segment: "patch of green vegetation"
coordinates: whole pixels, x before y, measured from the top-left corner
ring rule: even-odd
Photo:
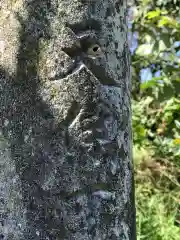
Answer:
[[[146,149],[133,150],[137,153],[134,154],[135,168],[136,197],[137,221],[137,239],[168,240],[177,240],[180,235],[180,231],[179,227],[175,226],[174,222],[177,211],[178,204],[180,197],[180,185],[177,180],[178,174],[180,173],[176,167],[167,160],[163,159],[156,159],[157,156],[150,156],[149,149],[145,150]]]
[[[176,240],[180,238],[180,227],[175,224],[178,207],[180,206],[180,77],[180,61],[176,54],[180,48],[172,45],[179,40],[180,32],[180,24],[177,17],[180,16],[180,7],[177,1],[172,1],[166,0],[160,1],[138,0],[133,21],[132,28],[134,32],[138,32],[138,47],[132,56],[133,74],[133,90],[132,94],[133,98],[132,102],[133,114],[134,155],[135,171],[136,195],[137,221],[137,240]],[[148,67],[152,71],[152,79],[142,83],[139,78],[141,69]],[[159,71],[159,75],[157,78],[154,73]]]

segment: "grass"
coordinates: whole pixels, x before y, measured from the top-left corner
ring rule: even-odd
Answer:
[[[134,147],[135,178],[136,188],[136,198],[137,220],[137,240],[176,240],[180,239],[180,227],[174,225],[174,223],[180,198],[180,186],[177,180],[179,174],[179,170],[171,163],[165,159],[157,159],[153,157],[153,152],[149,149],[139,149]]]

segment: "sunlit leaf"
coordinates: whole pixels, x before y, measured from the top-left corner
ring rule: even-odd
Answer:
[[[174,144],[179,145],[180,145],[180,138],[176,139],[174,139],[173,142]]]
[[[169,34],[162,34],[161,33],[160,38],[163,42],[166,47],[166,48],[170,48],[172,46],[171,39],[169,36]]]
[[[160,40],[159,43],[159,51],[163,51],[167,49],[167,48],[163,40]]]
[[[151,11],[146,14],[146,16],[149,20],[150,19],[160,16],[161,11],[159,9],[155,11]]]
[[[152,52],[152,51],[154,44],[143,44],[139,46],[136,51],[136,54],[140,56],[150,55]]]
[[[177,120],[174,121],[176,125],[176,127],[180,129],[180,122]]]
[[[158,80],[162,80],[162,77],[154,77],[156,78],[152,78],[152,79],[141,84],[140,87],[141,89],[145,89],[150,88],[155,86],[159,83]]]
[[[141,137],[145,137],[146,133],[146,131],[144,127],[139,125],[137,127],[136,125],[136,130],[137,134]]]
[[[176,27],[177,25],[177,21],[175,19],[168,16],[162,16],[158,23],[158,27],[162,27],[166,25],[173,27]]]

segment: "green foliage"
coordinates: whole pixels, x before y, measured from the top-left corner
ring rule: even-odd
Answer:
[[[133,89],[132,93],[133,97],[132,103],[133,115],[134,160],[135,164],[136,197],[137,217],[137,239],[158,240],[174,240],[179,239],[180,233],[180,228],[174,225],[175,217],[178,206],[180,203],[180,59],[176,54],[180,47],[175,47],[173,42],[180,41],[180,11],[179,1],[173,0],[138,0],[136,8],[134,8],[134,16],[132,30],[134,32],[138,32],[138,47],[132,57],[133,73]],[[147,67],[151,68],[153,74],[160,69],[160,77],[153,76],[151,80],[141,83],[140,80],[140,70]]]

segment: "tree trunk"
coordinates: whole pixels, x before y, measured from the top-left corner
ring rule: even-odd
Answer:
[[[126,1],[120,0],[115,1],[105,0],[46,0],[42,1],[32,0],[6,0],[1,3],[0,10],[0,135],[0,239],[7,240],[66,240],[84,240],[88,239],[101,240],[106,239],[135,240],[135,215],[132,159],[131,152],[131,119],[130,96],[130,70],[129,51],[127,43]]]

